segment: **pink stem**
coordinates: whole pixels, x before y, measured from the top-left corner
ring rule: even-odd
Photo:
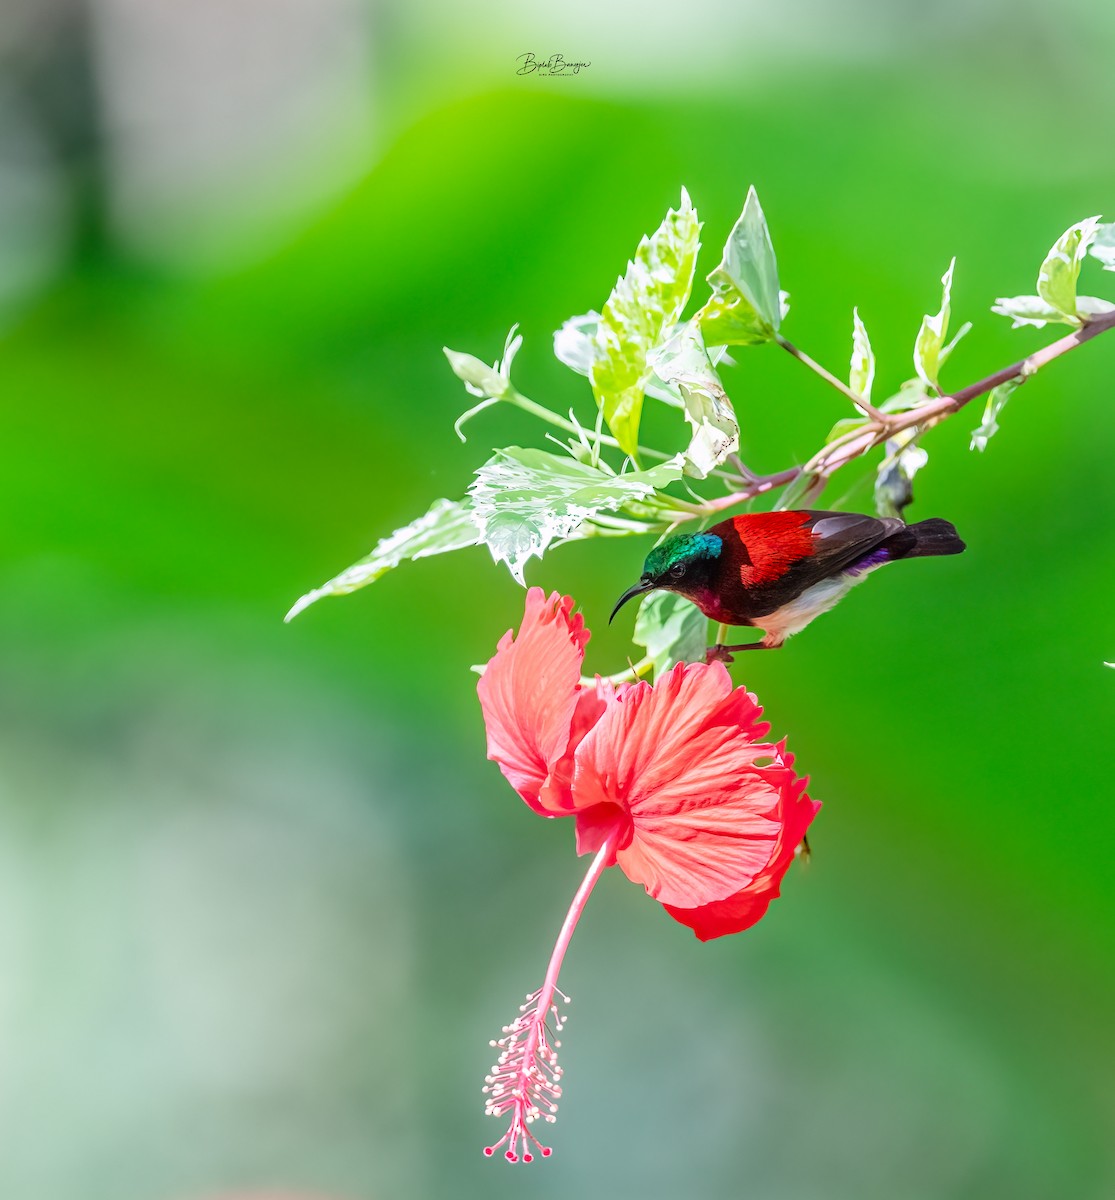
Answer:
[[[793,467],[784,471],[766,476],[756,476],[741,490],[724,497],[719,498],[704,503],[701,509],[702,513],[712,513],[720,511],[792,482],[802,473],[802,467]]]
[[[590,894],[614,856],[614,835],[606,840],[599,850],[575,895],[555,943],[539,995],[537,1010],[544,1015],[549,1009],[564,957],[576,926]],[[527,1048],[528,1056],[535,1050],[540,1025],[536,1024],[528,1035]]]
[[[890,415],[884,428],[872,428],[851,436],[845,444],[834,443],[819,452],[805,467],[806,472],[819,471],[826,476],[862,455],[895,433],[914,426],[936,424],[975,399],[1014,379],[1025,381],[1048,363],[1098,335],[1115,327],[1115,311],[1092,318],[1079,328],[1031,354],[1024,359],[954,393],[937,398],[918,408],[905,413]]]
[[[767,476],[747,478],[745,488],[726,496],[702,504],[702,513],[715,513],[792,482],[803,474],[817,474],[821,487],[836,470],[862,456],[898,432],[919,425],[927,427],[940,422],[975,399],[988,393],[998,386],[1016,379],[1024,382],[1040,368],[1094,337],[1115,327],[1115,312],[1094,316],[1077,329],[1019,361],[951,394],[937,397],[906,413],[885,414],[873,409],[870,415],[876,419],[867,428],[849,433],[822,448],[807,464]],[[784,348],[827,377],[827,373],[795,347],[782,341]],[[833,377],[832,382],[863,408],[862,400]]]
[[[559,1033],[564,1023],[554,1002],[559,972],[573,933],[590,894],[606,868],[614,861],[615,834],[602,844],[573,899],[552,952],[542,987],[527,997],[518,1017],[503,1029],[504,1037],[492,1044],[501,1048],[499,1058],[485,1081],[487,1115],[504,1117],[510,1114],[510,1125],[501,1139],[483,1150],[487,1157],[506,1145],[504,1156],[510,1162],[533,1160],[533,1146],[546,1158],[552,1149],[542,1144],[529,1129],[530,1123],[540,1118],[551,1124],[556,1118],[557,1102],[561,1092],[556,1039],[551,1043],[547,1037],[547,1022],[553,1013],[553,1034]],[[569,998],[559,993],[565,1002]]]

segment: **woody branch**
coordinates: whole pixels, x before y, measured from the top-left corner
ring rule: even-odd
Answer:
[[[742,489],[701,506],[704,513],[714,513],[791,483],[803,475],[813,476],[822,486],[835,471],[867,453],[901,431],[915,427],[927,429],[942,422],[972,401],[1011,381],[1025,382],[1043,366],[1115,326],[1115,311],[1086,320],[1079,328],[1021,360],[955,392],[937,397],[907,412],[874,416],[864,428],[852,431],[826,445],[804,464],[768,476],[751,476]]]

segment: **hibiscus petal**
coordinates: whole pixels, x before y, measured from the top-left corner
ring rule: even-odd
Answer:
[[[577,695],[569,731],[565,753],[552,767],[549,775],[539,792],[539,801],[547,811],[568,815],[575,808],[575,799],[570,791],[574,767],[574,751],[605,710],[607,698],[612,694],[610,685],[597,678],[596,687],[581,687]]]
[[[806,781],[793,773],[793,757],[785,751],[785,744],[781,743],[775,748],[781,765],[764,771],[769,783],[778,787],[780,795],[779,811],[781,831],[769,863],[741,890],[728,898],[692,908],[685,908],[665,904],[666,911],[679,922],[693,929],[697,937],[704,941],[745,930],[762,918],[770,902],[779,896],[781,881],[820,805],[805,794]]]
[[[535,811],[548,816],[565,815],[569,810],[568,786],[547,785],[553,769],[568,752],[575,717],[581,735],[604,704],[590,691],[581,690],[579,682],[585,647],[590,635],[580,614],[572,615],[573,598],[553,593],[547,598],[539,587],[528,590],[523,620],[517,638],[509,630],[499,643],[477,686],[486,725],[488,753],[521,797]]]
[[[666,912],[680,923],[692,929],[697,937],[703,941],[743,931],[757,923],[766,913],[771,901],[780,894],[776,887],[772,892],[756,894],[746,889],[729,898],[692,909],[683,909],[670,905],[664,905]]]
[[[681,908],[693,908],[732,896],[767,867],[777,847],[782,827],[778,815],[780,793],[764,764],[775,757],[778,748],[755,740],[766,731],[757,702],[742,689],[733,692],[729,675],[721,664],[679,664],[652,688],[644,683],[620,690],[576,751],[573,790],[577,809],[600,803],[617,804],[631,816],[631,842],[617,853],[617,863],[632,880],[643,884],[653,898]]]

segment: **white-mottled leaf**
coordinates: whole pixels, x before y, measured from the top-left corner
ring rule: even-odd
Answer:
[[[422,558],[479,544],[481,536],[472,516],[469,503],[438,499],[424,515],[380,541],[371,553],[323,585],[302,596],[287,613],[285,620],[290,621],[311,604],[324,597],[351,593],[373,582],[405,560]]]
[[[938,371],[943,367],[957,345],[971,330],[973,326],[971,322],[965,322],[949,342],[940,349],[938,356]]]
[[[442,347],[444,352],[454,373],[464,382],[466,388],[471,394],[488,398],[500,398],[507,388],[507,380],[501,376],[497,366],[490,366],[472,355]]]
[[[739,426],[732,406],[706,350],[697,321],[693,320],[680,327],[667,342],[652,353],[650,363],[658,377],[667,385],[677,388],[683,402],[685,415],[693,431],[690,443],[685,452],[686,474],[696,478],[704,478],[739,447]]]
[[[919,407],[928,402],[930,398],[921,379],[915,378],[903,382],[898,392],[887,399],[877,406],[882,412],[889,413],[907,412]]]
[[[512,326],[505,340],[504,353],[500,360],[490,367],[474,356],[442,347],[454,373],[465,383],[466,388],[471,394],[492,399],[499,399],[505,396],[510,389],[510,373],[513,360],[522,344],[523,338],[517,334],[518,324]]]
[[[564,364],[582,376],[589,377],[594,359],[593,342],[602,316],[594,311],[590,312],[569,318],[563,324],[554,334],[554,355]]]
[[[1087,296],[1077,296],[1077,314],[1086,320],[1115,311],[1115,303],[1097,297]]]
[[[1008,317],[1012,320],[1012,329],[1027,326],[1041,328],[1050,323],[1063,323],[1076,326],[1079,322],[1075,317],[1069,316],[1046,303],[1039,295],[1004,297],[997,298],[990,311]]]
[[[901,517],[904,510],[913,500],[913,478],[927,464],[928,453],[915,443],[918,433],[917,429],[908,429],[900,432],[885,443],[885,456],[877,471],[874,492],[876,509],[880,516],[894,516]]]
[[[1000,385],[992,390],[988,395],[981,424],[972,433],[970,446],[972,450],[984,451],[990,438],[998,431],[999,427],[997,419],[1010,396],[1024,380],[1017,378]]]
[[[836,421],[825,438],[825,446],[848,434],[864,431],[868,428],[869,421],[862,416],[858,417],[843,418]]]
[[[1076,291],[1081,262],[1095,238],[1099,224],[1100,218],[1095,216],[1076,223],[1063,233],[1048,253],[1039,271],[1036,290],[1044,302],[1067,317],[1074,318],[1077,313]]]
[[[635,623],[633,637],[634,641],[645,648],[653,663],[656,678],[679,662],[704,662],[708,641],[708,620],[693,603],[671,592],[655,591],[643,597]]]
[[[496,562],[505,561],[515,580],[524,585],[523,568],[531,557],[541,557],[552,544],[590,535],[586,525],[597,515],[616,513],[630,503],[646,499],[682,475],[682,456],[647,470],[614,475],[596,467],[538,449],[510,447],[500,451],[478,470],[468,492],[481,539],[487,544]]]
[[[590,312],[568,319],[554,335],[554,353],[559,360],[579,374],[586,377],[590,377],[593,360],[593,341],[601,318],[599,313]],[[670,388],[652,373],[645,384],[644,393],[673,407],[682,408],[683,402],[678,392]]]
[[[748,193],[743,210],[726,242],[720,264],[706,277],[713,294],[697,315],[706,345],[747,345],[765,343],[774,337],[789,306],[789,295],[780,291],[777,264],[769,232],[757,194],[752,186]]]
[[[917,374],[927,387],[934,389],[939,387],[938,378],[940,366],[940,356],[949,325],[951,290],[955,261],[954,257],[942,278],[942,302],[938,313],[924,316],[914,345],[913,360]]]
[[[593,337],[590,379],[596,400],[613,435],[627,454],[636,455],[643,398],[650,375],[646,357],[679,318],[689,298],[699,245],[700,222],[683,188],[679,210],[670,210],[658,230],[650,237],[643,238],[624,276],[619,279],[602,311]]]
[[[1102,264],[1105,270],[1115,271],[1115,223],[1099,224],[1096,228],[1094,240],[1088,248],[1088,252]]]
[[[849,385],[852,390],[869,402],[876,368],[876,362],[866,328],[858,313],[858,308],[853,309],[853,343],[850,367]]]

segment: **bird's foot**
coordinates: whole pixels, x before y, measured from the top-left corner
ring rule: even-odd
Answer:
[[[706,651],[706,664],[717,662],[731,664],[734,660],[733,655],[738,652],[753,650],[775,649],[780,647],[782,643],[769,644],[764,640],[735,645],[726,645],[718,643],[708,647]]]

